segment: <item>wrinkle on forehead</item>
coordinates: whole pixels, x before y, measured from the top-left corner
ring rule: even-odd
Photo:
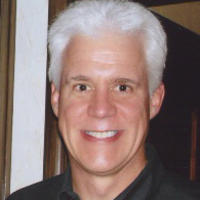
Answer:
[[[115,52],[103,51],[98,51],[100,52],[95,52],[92,57],[93,57],[93,61],[95,62],[104,63],[111,64],[115,64],[116,62],[116,57],[120,57],[120,54],[116,52],[114,53]]]

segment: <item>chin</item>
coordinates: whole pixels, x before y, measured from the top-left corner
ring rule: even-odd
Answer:
[[[107,161],[100,159],[98,160],[88,162],[90,163],[83,162],[79,162],[78,164],[80,168],[89,173],[92,174],[100,176],[104,176],[116,173],[122,169],[125,164],[125,162],[123,162],[119,163],[119,162],[111,160]]]

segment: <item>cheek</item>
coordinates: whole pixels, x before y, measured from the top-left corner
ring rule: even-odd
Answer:
[[[138,121],[142,119],[143,121],[143,119],[147,120],[148,119],[149,111],[149,107],[147,102],[148,101],[144,99],[146,98],[133,98],[131,99],[122,101],[117,104],[120,115],[123,115],[123,118],[128,122]]]
[[[73,123],[71,122],[78,123],[80,120],[81,122],[81,116],[83,116],[87,109],[87,103],[79,100],[69,99],[67,100],[62,100],[60,101],[59,112],[59,121],[61,121],[65,123]]]
[[[69,133],[73,133],[76,128],[83,125],[81,125],[83,122],[83,115],[85,112],[85,105],[75,101],[65,101],[60,104],[60,110],[58,118],[59,118],[58,123],[59,129],[64,140],[68,148],[72,148],[69,146],[71,145],[70,141],[72,141],[77,140],[74,138],[76,134],[71,134]]]

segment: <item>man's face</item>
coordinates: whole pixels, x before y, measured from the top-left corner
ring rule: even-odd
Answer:
[[[106,33],[94,38],[80,35],[73,38],[63,56],[63,71],[61,79],[61,86],[58,92],[52,84],[52,104],[54,111],[58,118],[60,131],[70,154],[71,166],[78,166],[94,174],[106,174],[113,173],[124,168],[133,166],[141,163],[145,164],[145,157],[144,144],[148,129],[149,119],[153,117],[158,111],[162,101],[163,91],[163,87],[160,87],[150,100],[148,89],[148,82],[146,70],[146,65],[142,43],[142,38],[128,35]]]

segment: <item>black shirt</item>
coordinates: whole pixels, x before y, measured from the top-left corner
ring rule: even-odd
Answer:
[[[154,149],[149,145],[147,145],[147,164],[137,178],[121,193],[113,200],[200,200],[200,184],[190,182],[179,177],[175,175],[172,175],[165,170],[160,161]],[[16,192],[11,195],[7,200],[65,200],[80,200],[77,194],[73,192],[71,181],[70,168],[68,168],[65,173],[35,184],[27,187]]]

